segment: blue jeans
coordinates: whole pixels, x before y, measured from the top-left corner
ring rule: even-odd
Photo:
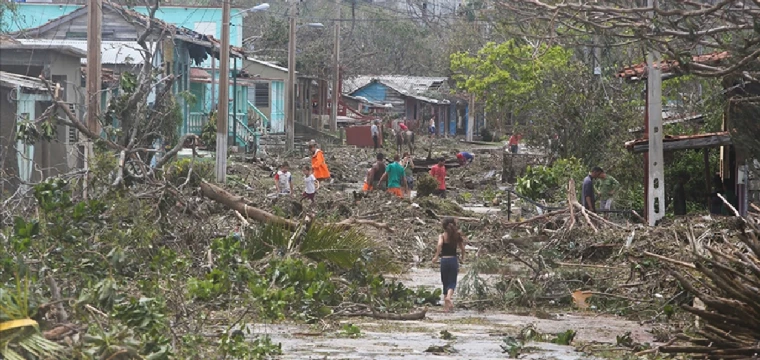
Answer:
[[[448,257],[440,259],[440,266],[441,278],[443,286],[443,293],[445,297],[449,289],[455,290],[456,286],[459,267],[457,257]]]

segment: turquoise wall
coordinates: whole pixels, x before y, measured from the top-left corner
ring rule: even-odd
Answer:
[[[21,30],[38,27],[52,20],[70,13],[83,6],[77,5],[21,3],[15,3],[16,11],[3,11],[0,21],[0,32],[15,32]],[[197,22],[216,22],[216,33],[211,35],[220,40],[222,27],[221,18],[221,8],[179,7],[167,7],[160,7],[155,17],[174,25],[184,27],[193,30]],[[239,13],[239,9],[231,9],[231,18],[230,43],[234,46],[241,46],[242,40],[242,16],[235,16]],[[143,14],[149,13],[145,7],[136,7],[132,9]]]

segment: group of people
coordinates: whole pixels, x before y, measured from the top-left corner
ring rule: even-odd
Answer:
[[[309,144],[309,150],[311,158],[311,164],[305,165],[301,168],[304,179],[304,189],[301,196],[301,201],[308,200],[312,203],[315,203],[317,189],[319,190],[321,181],[325,181],[330,179],[330,173],[324,158],[324,154],[314,141]],[[292,180],[292,175],[289,170],[289,163],[283,162],[274,176],[274,180],[276,192],[279,196],[295,196],[294,188]]]
[[[393,156],[393,162],[386,164],[384,153],[377,153],[376,157],[376,161],[368,171],[365,177],[363,191],[381,190],[385,189],[388,192],[402,198],[406,196],[411,196],[411,191],[414,185],[414,179],[413,175],[414,163],[410,153],[404,153],[403,158],[397,154]]]

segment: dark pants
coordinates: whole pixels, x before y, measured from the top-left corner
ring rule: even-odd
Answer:
[[[440,267],[441,279],[443,286],[443,293],[445,297],[449,289],[455,290],[456,286],[459,267],[457,257],[446,257],[440,259]]]
[[[435,191],[434,189],[433,195],[434,195],[438,196],[442,198],[446,198],[446,190],[442,189],[436,189]]]
[[[373,135],[372,137],[374,146],[374,149],[377,150],[379,146],[379,140],[377,135]]]
[[[517,154],[518,152],[518,145],[510,145],[510,150],[513,154]]]

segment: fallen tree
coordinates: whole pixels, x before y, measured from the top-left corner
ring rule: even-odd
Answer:
[[[296,231],[302,223],[297,221],[281,217],[273,214],[254,206],[248,201],[244,197],[235,195],[218,186],[203,181],[200,186],[202,195],[221,204],[228,208],[237,212],[246,218],[254,220],[259,222],[279,224],[292,231]],[[329,223],[324,225],[328,226],[332,226],[338,229],[351,227],[355,225],[368,225],[391,232],[395,231],[387,224],[366,219],[349,218],[336,223]],[[307,226],[312,220],[307,218],[304,222]]]

